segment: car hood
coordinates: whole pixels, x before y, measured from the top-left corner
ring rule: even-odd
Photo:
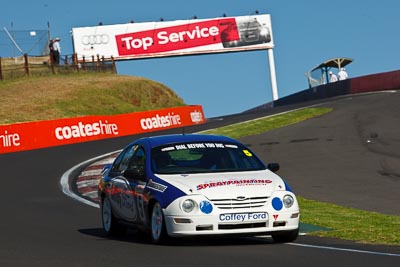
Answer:
[[[201,194],[210,199],[221,198],[236,198],[239,196],[249,197],[266,196],[270,196],[274,190],[285,190],[286,186],[282,179],[274,173],[268,170],[262,170],[260,171],[237,172],[217,173],[185,174],[173,175],[156,175],[161,179],[189,195],[194,194]]]

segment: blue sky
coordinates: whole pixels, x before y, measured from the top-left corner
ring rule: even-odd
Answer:
[[[338,0],[334,1],[316,0],[295,1],[291,0],[273,0],[269,1],[253,0],[226,1],[210,0],[194,1],[180,0],[160,1],[135,1],[131,0],[101,1],[96,0],[76,1],[21,0],[2,3],[1,8],[0,26],[19,30],[46,29],[49,21],[52,37],[61,37],[62,54],[73,54],[70,32],[73,27],[95,26],[101,21],[104,25],[126,23],[132,20],[139,22],[157,21],[161,18],[168,20],[189,19],[195,15],[199,18],[221,17],[224,13],[228,16],[240,16],[252,14],[257,10],[262,14],[271,14],[275,48],[274,52],[279,98],[308,88],[305,72],[321,62],[334,57],[347,57],[355,59],[347,68],[350,77],[354,77],[389,71],[398,70],[400,63],[400,36],[399,32],[400,20],[400,2],[396,0],[373,1],[369,0],[358,1]],[[263,51],[153,59],[118,62],[117,67],[119,74],[139,76],[160,82],[171,88],[188,104],[201,104],[207,118],[241,112],[272,100],[271,86],[267,51]]]

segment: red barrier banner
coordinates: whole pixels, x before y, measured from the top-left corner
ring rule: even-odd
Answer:
[[[109,116],[90,116],[53,120],[42,121],[7,125],[0,125],[0,154],[56,146],[97,140],[149,132],[182,127],[205,123],[205,118],[201,105],[193,105],[149,111]]]

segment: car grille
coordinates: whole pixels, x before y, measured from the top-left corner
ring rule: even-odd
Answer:
[[[242,198],[232,199],[214,199],[210,200],[214,206],[220,209],[228,210],[239,209],[250,209],[254,208],[263,207],[266,203],[268,199],[268,197],[255,197],[253,198],[246,198],[240,199]]]
[[[262,228],[267,227],[267,223],[265,222],[261,222],[259,223],[255,223],[237,224],[219,224],[218,227],[219,230],[228,230],[243,229],[258,228]]]

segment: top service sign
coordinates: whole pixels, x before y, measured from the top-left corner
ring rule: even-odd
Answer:
[[[178,21],[136,23],[76,28],[72,29],[74,48],[79,60],[84,57],[88,60],[98,56],[108,59],[112,57],[116,60],[156,57],[186,55],[195,54],[229,52],[236,51],[269,49],[273,48],[272,32],[270,15],[250,15],[252,16],[229,17],[209,19],[182,20]]]

